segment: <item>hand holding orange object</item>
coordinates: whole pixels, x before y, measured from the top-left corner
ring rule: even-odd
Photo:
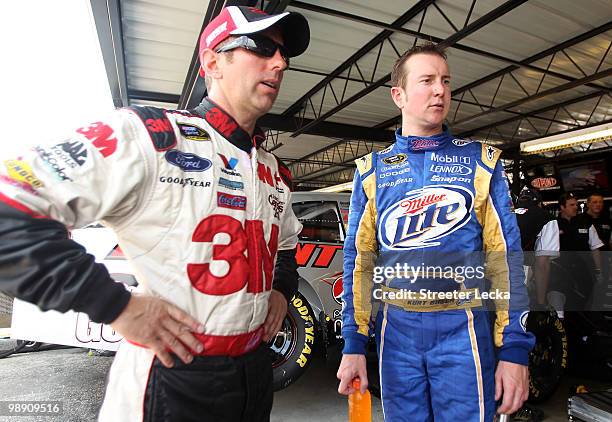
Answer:
[[[371,414],[371,398],[370,393],[367,389],[363,395],[360,391],[360,378],[353,378],[352,385],[356,392],[351,393],[348,398],[349,410],[349,422],[371,422],[372,419]]]

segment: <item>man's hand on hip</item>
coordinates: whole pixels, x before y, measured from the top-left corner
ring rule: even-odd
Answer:
[[[352,385],[353,378],[360,378],[360,387],[361,393],[365,393],[368,386],[366,360],[365,355],[359,354],[344,354],[341,361],[337,374],[337,377],[340,381],[338,389],[339,394],[347,395],[352,394],[355,390]]]
[[[203,351],[203,346],[192,334],[192,332],[201,333],[205,330],[201,324],[188,314],[174,305],[162,299],[132,293],[131,297],[126,308],[111,324],[112,328],[130,341],[149,348],[155,353],[164,366],[169,368],[173,366],[173,360],[169,352],[175,353],[184,363],[189,363],[194,359],[190,350],[199,353]]]
[[[529,393],[529,375],[527,366],[505,361],[500,361],[497,366],[495,377],[495,401],[499,400],[503,396],[503,400],[500,406],[496,411],[500,414],[511,414],[519,410],[525,400],[527,400]]]
[[[283,321],[287,313],[288,304],[283,294],[278,291],[273,289],[271,292],[269,299],[268,312],[263,325],[264,329],[263,340],[268,342],[276,336],[280,329]]]

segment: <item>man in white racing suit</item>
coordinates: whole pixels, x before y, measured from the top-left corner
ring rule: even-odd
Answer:
[[[303,15],[292,13],[268,15],[258,9],[234,6],[223,9],[203,31],[200,41],[201,73],[206,75],[208,95],[195,110],[177,111],[148,107],[134,107],[116,111],[110,117],[81,128],[68,139],[36,147],[16,157],[2,160],[0,175],[0,289],[47,309],[74,310],[88,313],[93,321],[109,323],[129,341],[121,345],[110,372],[106,395],[98,418],[102,421],[267,421],[272,407],[272,368],[265,343],[276,334],[287,311],[287,304],[297,289],[295,249],[301,225],[290,208],[290,172],[270,153],[260,147],[265,138],[255,121],[273,107],[289,58],[303,53],[309,44],[309,26]],[[106,269],[69,238],[66,230],[81,227],[98,220],[115,230],[122,250],[131,261],[139,284],[137,294],[131,294],[111,279]]]

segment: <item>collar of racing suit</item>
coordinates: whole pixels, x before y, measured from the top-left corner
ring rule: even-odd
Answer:
[[[401,136],[401,128],[398,128],[395,133],[396,141],[397,146],[403,151],[417,152],[426,151],[434,151],[442,148],[447,144],[452,141],[453,138],[448,127],[443,124],[443,132],[432,136]]]
[[[244,130],[240,127],[233,117],[206,96],[199,105],[194,109],[189,111],[203,117],[215,130],[230,142],[239,148],[246,152],[250,152],[253,146],[259,148],[265,139],[265,134],[261,128],[256,126],[252,137]]]

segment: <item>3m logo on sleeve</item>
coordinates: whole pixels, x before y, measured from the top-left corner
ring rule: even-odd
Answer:
[[[379,226],[379,235],[381,244],[390,249],[409,250],[419,248],[438,246],[443,238],[463,226],[469,221],[474,201],[472,193],[467,189],[459,186],[439,185],[437,186],[429,186],[408,192],[405,198],[397,202],[387,209],[381,216]]]
[[[83,135],[92,142],[92,143],[100,152],[105,158],[113,154],[116,150],[118,142],[111,127],[102,122],[95,122],[90,125],[76,130],[76,132]]]
[[[127,109],[137,115],[145,126],[156,151],[166,151],[176,146],[177,142],[173,127],[166,114],[166,110],[160,108],[145,106],[134,106]]]

